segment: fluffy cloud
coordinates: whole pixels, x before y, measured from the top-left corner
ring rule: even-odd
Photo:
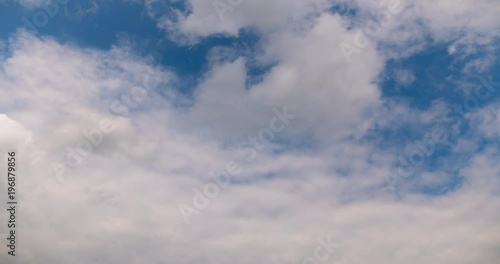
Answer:
[[[262,82],[246,89],[245,82],[247,77],[244,58],[225,64],[217,64],[208,72],[204,81],[198,86],[196,94],[196,105],[186,114],[186,121],[191,123],[195,122],[216,128],[217,132],[222,133],[222,138],[243,136],[256,129],[268,119],[272,109],[284,106],[299,117],[286,131],[299,133],[312,132],[322,140],[335,139],[359,132],[366,109],[380,105],[379,92],[373,82],[382,65],[374,50],[369,48],[351,63],[347,65],[343,54],[338,48],[342,40],[353,39],[355,35],[343,29],[341,19],[336,15],[324,14],[307,33],[301,34],[286,31],[272,36],[265,48],[262,60],[271,58],[278,63],[267,73]]]
[[[333,263],[371,261],[375,263],[420,263],[438,259],[442,263],[495,262],[498,258],[498,236],[488,235],[498,231],[498,218],[499,198],[494,192],[478,192],[484,185],[471,185],[450,196],[431,198],[414,194],[396,202],[386,190],[379,187],[390,168],[388,160],[379,158],[372,148],[349,141],[332,143],[331,147],[309,154],[291,150],[277,154],[272,153],[279,146],[272,146],[261,152],[253,162],[245,163],[235,148],[220,148],[220,135],[198,133],[211,125],[200,122],[209,116],[194,118],[209,110],[216,111],[223,98],[204,86],[221,85],[225,75],[237,79],[235,83],[222,83],[228,90],[240,87],[240,91],[227,91],[230,100],[248,100],[247,105],[259,103],[248,99],[263,92],[269,106],[283,94],[300,97],[300,92],[285,90],[295,83],[283,70],[298,71],[297,61],[307,64],[307,59],[320,59],[315,53],[291,56],[276,70],[282,73],[263,82],[264,92],[257,88],[245,92],[240,82],[244,71],[242,61],[217,66],[201,86],[192,108],[175,108],[171,99],[149,94],[145,105],[136,108],[127,116],[116,116],[108,107],[114,96],[140,83],[142,73],[157,74],[170,83],[169,72],[155,68],[120,49],[102,52],[63,45],[49,39],[39,39],[21,33],[10,44],[11,56],[2,62],[2,118],[2,149],[20,149],[20,229],[19,247],[23,249],[19,257],[22,263],[87,262],[170,263],[259,263],[298,263],[314,253],[318,238],[331,235],[339,246],[327,261]],[[240,161],[244,173],[232,179],[232,184],[186,225],[177,208],[180,203],[190,203],[193,195],[190,189],[200,187],[210,180],[208,172],[222,168],[232,158]],[[86,137],[79,131],[94,128],[104,118],[114,120],[115,130],[103,138],[104,142],[78,167],[59,182],[50,165],[54,161],[60,161],[66,146],[73,146]],[[495,179],[495,164],[480,156],[463,170],[467,176]],[[327,16],[310,34],[312,39],[319,37],[322,27],[335,26],[336,17]],[[244,135],[264,119],[257,110],[257,119],[239,120],[240,124],[251,122],[246,131],[235,130]],[[324,103],[308,110],[306,97],[299,108],[320,115]],[[362,96],[339,88],[337,97],[356,98]],[[303,82],[312,82],[310,87],[321,94],[323,84],[306,78]],[[316,125],[319,120],[299,121],[300,126]],[[309,45],[308,39],[295,41],[292,35],[290,43]],[[235,113],[243,115],[253,109],[235,108]],[[230,135],[229,123],[217,122]],[[348,176],[337,171],[342,165],[349,171]],[[311,65],[311,73],[322,68]],[[477,166],[492,173],[481,173]]]
[[[266,1],[262,0],[254,1],[210,1],[194,0],[187,3],[189,9],[188,13],[178,12],[175,16],[168,15],[160,16],[159,21],[159,26],[168,30],[178,32],[191,40],[201,37],[219,33],[235,35],[238,35],[240,29],[248,27],[254,27],[264,32],[269,33],[275,32],[290,27],[290,22],[296,22],[296,26],[303,27],[308,15],[313,15],[323,11],[329,7],[328,1],[322,0],[290,1],[281,0],[277,1]],[[158,1],[146,1],[147,6],[154,6]]]
[[[470,0],[452,1],[448,0],[430,1],[419,1],[410,0],[406,1],[382,1],[382,3],[399,2],[403,8],[402,12],[396,15],[387,26],[381,28],[379,32],[370,37],[387,49],[384,51],[390,56],[407,56],[428,46],[441,43],[446,44],[452,43],[452,50],[456,50],[456,46],[461,46],[461,50],[466,50],[470,53],[475,53],[487,43],[491,45],[498,40],[500,33],[497,26],[500,20],[496,14],[500,11],[500,5],[494,1],[476,1]],[[379,20],[371,14],[379,14],[382,6],[373,1],[357,0],[355,5],[360,11],[360,20],[357,24],[361,27],[374,20]]]
[[[362,30],[374,23],[384,23],[370,36],[375,42],[397,47],[393,52],[397,51],[404,54],[411,51],[415,51],[430,38],[435,42],[443,43],[456,41],[462,43],[467,39],[483,43],[485,38],[491,41],[499,37],[500,33],[497,26],[500,22],[497,14],[500,7],[495,1],[484,0],[480,1],[467,0],[455,1],[448,0],[430,1],[399,0],[383,1],[371,1],[365,0],[347,1],[343,0],[333,1],[316,0],[300,1],[219,1],[230,7],[226,9],[222,20],[214,6],[215,1],[203,1],[193,0],[188,2],[188,11],[179,12],[174,16],[159,16],[159,26],[169,30],[179,32],[191,39],[219,33],[238,35],[240,29],[247,28],[255,28],[267,35],[291,28],[304,28],[311,24],[311,19],[333,7],[341,6],[355,9],[357,13],[354,17],[346,16],[346,23],[352,26],[354,30]],[[396,14],[387,20],[386,10],[397,10]],[[154,5],[155,1],[146,1],[149,5]]]
[[[408,192],[396,199],[386,186],[385,177],[394,170],[394,149],[382,150],[362,140],[368,130],[376,126],[388,126],[405,118],[405,123],[426,124],[435,121],[434,111],[419,112],[402,105],[393,106],[382,98],[375,81],[387,57],[374,45],[368,46],[348,64],[339,47],[340,43],[354,41],[356,34],[344,17],[323,11],[330,7],[326,1],[244,1],[221,22],[210,1],[190,1],[192,12],[173,21],[161,20],[159,25],[194,39],[216,33],[237,34],[241,28],[256,27],[263,38],[256,62],[274,64],[260,83],[246,87],[248,57],[221,62],[214,58],[191,98],[176,93],[174,74],[138,57],[125,48],[115,47],[108,51],[89,50],[20,32],[7,44],[8,55],[2,57],[0,76],[0,148],[19,150],[20,216],[19,259],[21,263],[239,263],[302,263],[305,258],[314,256],[318,238],[331,237],[339,246],[324,263],[463,263],[495,264],[499,257],[499,212],[497,151],[492,148],[473,155],[458,171],[468,180],[462,188],[441,197]],[[242,172],[231,177],[231,183],[187,224],[179,211],[179,204],[192,205],[193,188],[201,189],[212,180],[210,173],[224,169],[230,160],[240,164]],[[269,126],[274,108],[282,110],[284,106],[297,117],[250,161],[241,152],[240,143]],[[89,140],[83,131],[98,131],[102,120],[111,120],[113,127],[75,169],[58,178],[53,169],[54,162],[64,163],[69,149],[76,149],[80,142]],[[478,122],[484,122],[478,133],[493,137],[498,133],[487,123],[495,118],[480,111]],[[449,178],[440,173],[427,173],[422,180],[425,184],[440,184]],[[486,15],[484,20],[460,27],[481,32],[493,18]],[[448,19],[461,18],[472,11],[461,9],[442,15]],[[438,22],[427,22],[434,30],[455,29],[455,24],[442,27]],[[146,91],[138,102],[130,102],[136,90]],[[410,10],[420,10],[414,2],[401,13],[402,18]],[[371,11],[380,7],[366,2],[364,6]],[[451,12],[443,1],[438,8]],[[0,261],[9,256],[1,253]]]

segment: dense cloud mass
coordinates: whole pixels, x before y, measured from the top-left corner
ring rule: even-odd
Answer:
[[[498,1],[481,0],[395,1],[260,0],[224,1],[189,0],[186,9],[158,11],[161,1],[147,0],[142,6],[164,35],[179,45],[194,45],[214,35],[236,36],[249,29],[259,36],[258,50],[251,56],[235,55],[230,61],[221,58],[228,54],[215,48],[191,95],[180,92],[176,86],[181,78],[173,70],[143,58],[129,46],[117,44],[107,50],[87,48],[20,29],[0,46],[0,150],[18,150],[20,206],[17,263],[125,263],[226,264],[337,263],[372,264],[469,263],[497,264],[500,256],[500,172],[498,143],[500,107],[493,95],[500,93],[499,79],[476,78],[498,62],[497,53],[500,21]],[[463,115],[440,114],[451,106],[437,99],[429,109],[420,109],[384,96],[379,80],[389,60],[406,58],[436,43],[446,45],[450,54],[478,57],[461,71],[472,76],[486,103]],[[447,148],[450,153],[431,169],[414,168],[419,177],[397,177],[400,150],[414,151],[414,144],[391,142],[390,135],[374,136],[374,132],[405,125],[429,138],[436,136],[434,124],[440,124]],[[248,85],[249,64],[271,65],[260,81]],[[453,184],[454,176],[464,177],[461,185],[435,196],[420,190],[424,187],[432,190]],[[395,74],[401,86],[410,86],[417,77],[403,68]],[[12,261],[1,235],[0,263]],[[359,34],[372,21],[379,23],[376,32],[368,36]],[[456,137],[453,124],[470,123],[470,129]],[[339,5],[346,10],[357,10],[355,15],[334,12]],[[462,83],[456,89],[474,94],[474,90]],[[6,214],[0,214],[1,225],[7,222]],[[31,7],[37,1],[18,1]],[[5,191],[7,182],[1,180],[0,188]],[[479,148],[482,141],[494,142]],[[478,50],[492,51],[479,56]],[[397,178],[397,191],[392,183]]]

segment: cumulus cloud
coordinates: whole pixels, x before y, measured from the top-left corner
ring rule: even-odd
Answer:
[[[345,23],[351,26],[353,30],[361,30],[371,32],[370,28],[374,23],[383,24],[374,30],[369,36],[373,41],[386,45],[391,48],[386,51],[393,55],[405,55],[422,49],[423,45],[428,44],[429,37],[435,42],[445,43],[450,42],[465,43],[467,39],[476,42],[492,41],[498,39],[500,32],[497,26],[500,22],[497,14],[500,7],[496,2],[487,0],[479,1],[468,0],[454,1],[449,0],[429,1],[398,0],[370,1],[365,0],[347,1],[343,0],[333,1],[316,0],[300,1],[236,1],[222,2],[228,5],[222,20],[214,6],[215,1],[202,1],[194,0],[188,2],[187,10],[176,12],[175,16],[158,16],[159,26],[173,32],[177,32],[191,39],[219,33],[237,35],[240,29],[247,28],[254,28],[269,34],[278,32],[286,28],[307,28],[311,23],[311,19],[337,6],[347,6],[356,10],[356,16],[346,16]],[[387,10],[398,10],[387,20]],[[147,5],[152,6],[157,1],[146,1]]]
[[[114,47],[107,51],[87,49],[20,32],[7,43],[8,54],[0,63],[0,149],[19,149],[20,216],[19,260],[23,263],[266,263],[301,263],[313,254],[319,238],[331,236],[338,245],[325,263],[476,263],[495,264],[498,259],[500,204],[498,188],[498,151],[493,148],[476,153],[458,170],[468,181],[462,188],[441,197],[408,191],[397,199],[386,187],[386,176],[394,170],[395,149],[381,149],[361,139],[375,126],[388,126],[405,118],[416,127],[436,120],[435,110],[420,112],[403,105],[393,106],[381,96],[376,81],[388,56],[375,45],[368,46],[348,64],[338,45],[356,38],[356,31],[349,27],[345,17],[327,12],[330,2],[311,0],[307,1],[244,1],[233,9],[221,23],[211,1],[190,1],[191,13],[182,14],[174,21],[159,19],[160,26],[186,36],[191,40],[218,33],[237,34],[242,28],[255,26],[263,37],[263,44],[256,61],[274,63],[260,83],[246,87],[248,57],[239,57],[229,61],[213,61],[190,98],[179,94],[175,88],[177,77],[171,72],[137,56],[125,47]],[[403,20],[424,19],[432,32],[447,41],[454,37],[440,34],[442,30],[486,32],[495,18],[489,14],[470,24],[446,24],[455,19],[467,18],[477,10],[467,0],[463,3],[474,10],[450,7],[448,1],[438,1],[437,10],[423,12],[420,3],[406,3],[401,15]],[[231,176],[231,183],[187,224],[179,210],[179,204],[192,205],[194,187],[200,189],[213,180],[209,174],[224,169],[230,161],[238,162],[243,172]],[[268,126],[276,108],[298,116],[250,160],[242,154],[241,143]],[[89,139],[83,131],[97,131],[102,120],[109,120],[113,127],[75,169],[58,178],[54,171],[53,162],[64,163],[70,149],[77,149],[79,143]],[[492,138],[499,133],[487,124],[496,117],[480,111],[481,133]],[[424,184],[437,185],[450,180],[446,175],[429,173],[421,179]],[[126,103],[135,90],[147,91],[138,103]],[[373,11],[381,6],[359,1],[359,5]],[[402,30],[399,21],[389,30]],[[477,6],[496,8],[485,1]],[[0,260],[7,261],[8,254],[0,254]],[[407,32],[400,42],[409,41]]]
[[[342,28],[342,22],[338,16],[324,14],[307,34],[299,34],[286,31],[272,36],[263,53],[266,58],[274,58],[278,63],[266,75],[261,83],[252,86],[247,90],[245,86],[246,74],[245,62],[243,58],[230,63],[215,65],[197,89],[196,96],[196,105],[186,113],[186,122],[202,123],[216,128],[217,132],[222,133],[222,138],[245,135],[266,121],[272,108],[285,106],[298,117],[287,131],[291,133],[305,133],[310,127],[316,135],[323,140],[339,138],[356,133],[367,108],[376,106],[380,103],[378,88],[372,83],[382,66],[373,49],[367,49],[361,57],[351,64],[346,64],[344,56],[337,48],[343,39],[353,39],[354,35]]]
[[[328,1],[322,0],[292,1],[265,1],[261,0],[255,1],[209,1],[195,0],[188,2],[188,11],[177,11],[175,15],[160,15],[158,23],[160,27],[173,32],[177,32],[192,40],[213,34],[223,34],[238,35],[240,29],[250,27],[254,27],[261,31],[268,33],[282,30],[290,27],[290,22],[295,22],[296,25],[301,27],[306,26],[302,23],[309,21],[308,16],[322,12],[329,7]],[[153,6],[159,1],[146,1],[146,6]]]

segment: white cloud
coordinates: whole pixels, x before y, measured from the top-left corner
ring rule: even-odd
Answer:
[[[115,47],[108,52],[84,49],[21,33],[8,43],[12,55],[1,61],[0,86],[0,127],[0,147],[20,149],[20,247],[22,263],[92,262],[121,263],[257,263],[264,260],[273,263],[300,263],[315,247],[317,238],[332,235],[341,247],[330,259],[330,263],[352,263],[354,256],[371,263],[476,263],[495,264],[499,257],[499,225],[498,168],[493,159],[497,153],[493,150],[475,155],[460,171],[472,183],[446,196],[432,197],[409,193],[396,201],[383,185],[385,176],[394,170],[392,164],[395,154],[357,141],[374,124],[387,124],[408,112],[426,122],[435,118],[432,111],[421,115],[401,106],[384,110],[379,88],[374,82],[384,63],[384,58],[372,44],[347,64],[339,48],[340,42],[354,39],[355,31],[347,31],[345,18],[325,13],[307,16],[328,7],[328,2],[311,1],[244,1],[221,23],[210,1],[191,1],[193,12],[175,24],[160,24],[194,39],[216,33],[236,34],[243,27],[256,27],[263,36],[262,49],[257,61],[276,63],[260,83],[245,90],[245,57],[224,63],[213,61],[196,90],[192,100],[179,96],[170,85],[176,76],[164,69],[154,67],[124,49]],[[400,27],[422,18],[429,30],[441,40],[454,40],[451,34],[440,35],[444,30],[488,32],[488,26],[496,20],[489,11],[478,21],[456,25],[449,22],[477,14],[476,6],[496,10],[486,2],[474,5],[464,0],[466,8],[450,6],[448,1],[438,1],[434,10],[415,1],[397,18],[402,20],[379,37],[398,44],[423,35],[421,26],[403,32]],[[298,116],[281,136],[293,143],[312,133],[316,147],[300,149],[300,145],[273,145],[260,152],[254,162],[246,163],[236,148],[239,142],[268,124],[273,108],[284,107]],[[177,208],[179,204],[192,202],[192,189],[210,181],[209,172],[222,169],[229,160],[241,161],[243,172],[187,226]],[[85,137],[80,130],[95,128],[103,118],[113,119],[116,127],[78,168],[58,183],[50,164],[64,159],[66,146],[73,146]],[[128,116],[116,116],[110,110],[110,102],[139,85],[146,85],[150,94]],[[152,75],[164,85],[160,86],[143,81],[143,75]],[[362,1],[370,11],[381,7]],[[161,88],[169,97],[158,96],[154,91]],[[426,175],[425,183],[441,182]],[[495,133],[485,128],[486,136]],[[183,107],[174,107],[181,100]],[[8,255],[0,254],[1,261]]]
[[[359,131],[362,118],[367,108],[376,106],[380,103],[378,89],[373,83],[382,65],[373,48],[368,48],[355,58],[351,64],[346,64],[344,56],[340,51],[339,46],[342,41],[354,38],[354,34],[346,31],[342,26],[342,20],[337,16],[326,14],[318,18],[309,31],[302,33],[291,31],[278,32],[270,37],[257,60],[262,61],[268,60],[275,61],[276,65],[267,73],[262,82],[247,89],[245,87],[246,71],[244,58],[240,58],[231,63],[221,64],[216,63],[206,75],[204,80],[196,90],[196,105],[187,111],[185,122],[202,124],[221,134],[221,138],[239,137],[259,128],[260,124],[267,122],[272,108],[287,106],[290,112],[299,116],[287,130],[290,134],[299,134],[310,131],[322,140],[341,138],[348,134],[364,133]]]
[[[249,133],[267,113],[257,111],[255,116],[247,115],[253,108],[236,107],[233,112],[246,118],[221,122],[209,116],[194,118],[204,112],[224,109],[223,100],[242,100],[249,105],[260,104],[270,106],[284,96],[311,119],[295,125],[314,128],[331,113],[332,126],[339,129],[359,118],[356,112],[349,119],[328,111],[329,100],[357,100],[373,90],[363,85],[336,83],[336,90],[328,90],[327,84],[336,81],[323,70],[343,59],[341,55],[333,56],[337,60],[322,59],[319,54],[302,49],[303,55],[277,52],[282,44],[277,41],[275,55],[283,61],[260,86],[245,92],[240,84],[244,74],[242,60],[218,66],[201,86],[193,108],[188,110],[172,108],[170,100],[151,95],[151,103],[127,117],[116,117],[109,113],[107,96],[136,84],[141,73],[161,71],[118,49],[101,52],[62,45],[48,39],[40,40],[23,34],[9,44],[14,54],[2,63],[0,106],[4,114],[0,119],[3,130],[1,148],[20,148],[27,143],[20,154],[20,252],[19,260],[23,263],[53,263],[58,261],[80,263],[103,261],[110,263],[201,263],[254,263],[259,260],[275,263],[300,263],[315,247],[317,238],[332,235],[341,246],[329,261],[333,263],[352,262],[354,257],[374,263],[419,263],[437,260],[441,263],[494,263],[498,258],[499,237],[494,235],[498,228],[500,200],[494,192],[481,192],[485,184],[474,184],[448,196],[431,198],[417,195],[393,202],[389,193],[379,187],[390,168],[388,160],[368,146],[361,146],[351,141],[338,142],[321,151],[309,154],[290,151],[277,155],[265,149],[253,163],[242,164],[244,172],[187,227],[177,209],[178,204],[192,200],[191,188],[202,186],[209,179],[208,171],[222,168],[228,160],[240,157],[236,150],[219,148],[220,135],[197,133],[210,125],[199,122],[206,119],[218,123],[222,135]],[[83,137],[78,131],[91,128],[102,118],[114,118],[117,127],[98,151],[93,152],[87,161],[59,184],[49,164],[60,157],[65,145],[74,144]],[[303,40],[288,36],[288,43],[298,49],[318,45],[314,50],[327,47],[315,42],[327,28],[342,32],[335,17],[327,16]],[[497,181],[495,162],[480,162],[490,158],[478,156],[463,172],[470,178],[481,177],[488,181]],[[338,175],[334,169],[341,166],[351,167],[349,176]],[[227,88],[228,99],[216,95],[216,88]],[[311,91],[332,97],[323,103]],[[353,69],[352,78],[369,81],[369,75],[355,75]],[[230,128],[231,122],[246,125],[242,129]],[[350,67],[338,73],[349,79]],[[311,84],[309,90],[301,90],[298,84]],[[37,153],[44,153],[38,160],[28,164]],[[337,136],[323,135],[319,137],[329,141]],[[287,71],[303,74],[299,80]],[[270,172],[277,176],[272,178],[262,177]],[[350,92],[348,87],[361,87]]]
[[[170,16],[162,16],[159,20],[159,26],[168,30],[180,33],[189,39],[194,40],[197,38],[219,33],[234,35],[237,36],[240,29],[248,27],[254,27],[263,32],[268,33],[279,31],[290,27],[290,22],[296,22],[295,26],[304,27],[303,23],[308,21],[307,16],[312,14],[316,14],[322,11],[329,6],[328,1],[324,0],[288,1],[283,0],[273,1],[255,0],[257,1],[230,1],[235,3],[241,2],[224,13],[222,21],[214,5],[217,1],[213,1],[193,0],[188,3],[191,13],[188,14],[178,13],[174,21]],[[150,6],[155,4],[159,1],[146,1],[146,4]],[[225,0],[221,2],[230,3]]]
[[[367,24],[381,21],[383,11],[389,8],[398,9],[397,13],[392,15],[387,25],[383,26],[376,34],[372,34],[370,38],[377,44],[382,44],[384,49],[382,54],[390,57],[408,56],[430,44],[441,43],[453,43],[452,47],[467,40],[469,50],[474,49],[479,43],[490,42],[500,37],[500,32],[497,27],[500,22],[497,14],[500,10],[500,6],[495,1],[483,0],[479,1],[471,0],[461,0],[457,2],[452,0],[424,1],[407,0],[375,1],[364,0],[348,1],[344,0],[332,1],[318,0],[296,1],[243,1],[231,8],[225,13],[223,21],[220,19],[213,5],[214,1],[192,0],[188,2],[189,12],[177,12],[175,16],[170,15],[160,16],[158,20],[159,27],[163,28],[171,33],[176,33],[179,39],[194,41],[212,34],[223,34],[238,35],[240,29],[247,28],[254,28],[266,36],[275,34],[289,29],[302,30],[311,26],[314,18],[336,5],[346,5],[357,9],[357,15],[353,17],[344,17],[346,25],[354,26],[353,30],[363,30]],[[146,1],[148,7],[154,5],[157,1]],[[432,38],[432,42],[427,41]]]

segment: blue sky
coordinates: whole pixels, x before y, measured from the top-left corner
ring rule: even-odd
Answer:
[[[436,1],[300,0],[247,1],[71,0],[66,4],[45,0],[0,0],[0,128],[0,149],[17,149],[23,156],[23,208],[19,263],[194,263],[408,263],[497,263],[498,258],[500,207],[499,127],[500,115],[500,4],[488,0]],[[58,8],[35,33],[22,20],[34,22],[51,5]],[[320,240],[332,237],[341,248],[329,251]],[[320,245],[327,257],[322,261],[314,249]],[[59,242],[52,249],[40,237]],[[0,260],[10,261],[10,255],[1,251]]]

